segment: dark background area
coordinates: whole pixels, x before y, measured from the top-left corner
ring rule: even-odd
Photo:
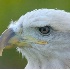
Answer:
[[[10,24],[11,20],[15,20],[14,21],[19,19],[20,16],[23,15],[29,11],[31,11],[35,9],[47,8],[50,9],[57,9],[55,8],[62,10],[64,10],[70,12],[70,0],[0,0],[0,36],[2,32],[6,29],[9,24]],[[21,69],[25,67],[27,63],[27,60],[24,58],[22,58],[22,54],[18,52],[17,52],[16,48],[11,48],[13,49],[4,49],[2,57],[0,57],[0,69],[19,69],[20,68]]]

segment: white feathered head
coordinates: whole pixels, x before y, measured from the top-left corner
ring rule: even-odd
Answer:
[[[40,10],[36,10],[26,13],[26,14],[21,16],[18,21],[13,22],[13,20],[11,23],[8,28],[2,35],[0,39],[1,42],[0,42],[2,46],[1,48],[4,48],[6,46],[14,45],[18,46],[17,50],[22,53],[22,56],[25,56],[27,58],[28,62],[27,66],[25,67],[28,68],[70,68],[70,13],[66,12],[62,10],[46,9],[38,9]],[[6,38],[3,37],[5,36]]]

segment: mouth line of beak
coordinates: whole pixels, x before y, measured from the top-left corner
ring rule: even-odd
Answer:
[[[26,42],[29,43],[33,43],[43,45],[48,44],[48,42],[43,40],[39,40],[31,36],[26,36],[26,40],[27,38]]]

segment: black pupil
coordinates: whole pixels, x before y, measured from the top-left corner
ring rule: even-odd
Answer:
[[[43,34],[48,34],[50,31],[50,27],[48,26],[43,27],[39,28],[39,31]]]
[[[46,28],[43,28],[43,31],[46,31]]]

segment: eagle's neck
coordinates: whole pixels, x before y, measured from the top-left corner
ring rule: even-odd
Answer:
[[[55,55],[52,55],[51,57],[51,53],[48,57],[47,54],[48,53],[44,53],[42,54],[41,52],[39,53],[40,52],[35,49],[21,49],[22,55],[24,55],[27,59],[28,63],[25,68],[28,69],[43,69],[56,68],[64,68],[64,67],[61,60],[55,57]],[[44,54],[46,55],[43,55]]]

